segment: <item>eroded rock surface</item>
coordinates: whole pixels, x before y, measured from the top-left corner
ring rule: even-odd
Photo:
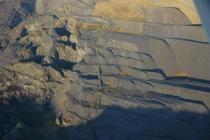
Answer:
[[[31,1],[20,1],[32,4],[35,9],[29,7],[33,15],[22,21],[12,28],[5,24],[1,24],[1,28],[8,27],[7,33],[3,35],[1,44],[0,67],[0,136],[3,140],[18,139],[42,139],[63,140],[67,139],[82,140],[136,140],[143,139],[156,140],[163,139],[170,140],[175,139],[206,140],[210,139],[210,81],[210,47],[204,30],[201,25],[193,4],[191,0],[178,0],[174,1],[166,0],[153,1],[147,0],[124,0],[120,1],[114,0],[36,0],[36,4]],[[5,4],[4,0],[0,4]]]

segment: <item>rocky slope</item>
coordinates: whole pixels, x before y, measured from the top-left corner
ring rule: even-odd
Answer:
[[[98,0],[36,0],[36,2],[28,1],[35,9],[27,19],[11,28],[8,24],[8,19],[2,20],[2,27],[10,27],[4,36],[8,41],[1,50],[0,63],[0,138],[5,139],[40,139],[109,140],[130,140],[145,139],[149,140],[176,139],[208,140],[210,136],[210,116],[209,112],[210,104],[210,63],[210,47],[204,30],[191,0],[178,0],[174,1],[166,0],[153,1],[149,0]],[[11,18],[10,13],[7,18]]]
[[[0,23],[1,26],[0,27],[1,30],[0,35],[0,40],[1,42],[9,31],[8,27],[9,28],[14,28],[16,26],[29,15],[33,13],[35,9],[35,7],[33,5],[35,4],[35,0],[1,0],[0,3]]]

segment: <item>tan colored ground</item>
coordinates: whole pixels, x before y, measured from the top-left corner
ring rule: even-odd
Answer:
[[[93,15],[96,16],[107,18],[116,19],[128,20],[133,21],[144,21],[145,15],[143,11],[141,12],[139,12],[139,7],[173,7],[178,8],[190,19],[192,23],[196,24],[200,23],[200,20],[197,13],[193,3],[193,0],[115,0],[105,1],[99,0],[101,1],[98,1],[93,12]]]

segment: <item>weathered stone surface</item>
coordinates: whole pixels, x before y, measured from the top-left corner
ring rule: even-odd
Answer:
[[[50,13],[57,14],[62,13],[74,15],[78,15],[82,16],[86,15],[90,15],[92,10],[95,3],[95,0],[88,0],[84,1],[84,0],[79,1],[75,0],[68,0],[58,1],[54,0],[50,2],[50,3],[43,0],[37,0],[36,5],[36,12],[39,14],[45,14]]]
[[[182,72],[186,73],[189,77],[194,77],[202,79],[209,79],[209,74],[210,66],[205,64],[207,64],[209,62],[210,58],[208,57],[210,52],[209,46],[210,45],[206,44],[195,42],[175,40],[167,40],[166,38],[166,40],[170,46],[176,58],[178,64],[179,72],[177,72],[177,75]]]
[[[35,1],[33,0],[1,0],[0,3],[0,49],[4,46],[8,46],[8,40],[9,42],[8,35],[9,31],[10,33],[10,29],[15,27],[19,24],[25,19],[34,12],[35,9],[34,4],[35,6]],[[2,43],[5,42],[6,40],[6,43]]]
[[[155,7],[159,8],[164,7],[174,7],[178,9],[183,12],[183,14],[187,16],[193,23],[200,23],[200,21],[194,6],[194,4],[192,0],[185,0],[187,1],[179,0],[172,1],[166,0],[153,1],[147,0],[134,0],[130,1],[124,0],[119,3],[117,0],[104,1],[102,0],[97,3],[94,11],[94,15],[105,17],[114,18],[120,18],[126,20],[132,19],[135,20],[143,19],[151,15],[143,15],[145,14],[143,10],[140,13],[139,11],[139,7],[142,7],[140,6],[147,8]],[[170,13],[165,13],[165,16],[170,15]],[[171,18],[171,16],[168,17]]]
[[[210,69],[209,64],[210,58],[209,54],[210,47],[205,34],[191,0],[160,0],[156,1],[146,0],[58,0],[36,0],[34,15],[27,18],[12,29],[6,28],[0,31],[9,33],[3,35],[0,48],[0,139],[6,140],[11,139],[44,139],[61,140],[65,139],[98,140],[127,140],[152,139],[156,140],[163,139],[171,139],[180,140],[184,139],[201,140],[209,140],[210,136],[210,116],[209,112],[210,106]]]

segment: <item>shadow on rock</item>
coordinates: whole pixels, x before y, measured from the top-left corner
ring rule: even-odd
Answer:
[[[48,103],[38,103],[36,98],[27,96],[20,99],[12,98],[6,103],[2,104],[0,109],[1,113],[1,136],[3,136],[3,140],[21,140],[25,139],[32,140],[45,140],[49,139],[56,140],[123,140],[184,140],[210,140],[210,113],[196,113],[185,111],[177,112],[167,109],[124,108],[115,106],[110,106],[105,108],[100,115],[95,118],[77,126],[64,127],[56,125],[55,120],[55,116]],[[91,110],[96,111],[96,107]]]
[[[143,109],[139,108],[133,109],[125,109],[118,107],[107,107],[101,115],[85,124],[74,127],[67,128],[67,131],[70,138],[76,140],[137,140],[172,140],[186,140],[184,139],[193,140],[208,140],[210,137],[210,123],[209,114],[201,114],[193,113],[185,111],[181,112],[174,112],[170,110],[163,110]]]
[[[17,87],[12,87],[15,89],[8,89],[7,92],[14,94],[13,97],[6,97],[5,98],[5,94],[0,92],[0,139],[7,140],[26,139],[45,139],[45,135],[41,134],[45,132],[44,129],[53,123],[52,120],[55,120],[54,115],[48,103],[50,103],[47,101],[43,102],[44,99],[39,99],[36,97],[29,94],[30,95],[24,96],[19,94],[21,89],[17,89]],[[1,96],[4,96],[4,97],[1,98]],[[12,92],[15,91],[16,89],[16,92]]]

